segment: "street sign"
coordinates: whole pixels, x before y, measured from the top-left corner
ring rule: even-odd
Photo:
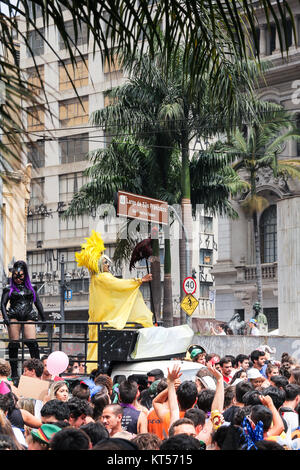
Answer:
[[[118,196],[117,215],[127,217],[131,219],[137,219],[160,224],[168,225],[168,204],[167,202],[151,198],[122,191],[118,191]]]
[[[67,302],[71,300],[72,300],[72,289],[66,289],[65,292],[65,299]]]
[[[183,288],[184,292],[188,295],[190,294],[194,294],[196,292],[197,286],[195,279],[192,277],[186,277],[183,282]]]
[[[185,311],[187,315],[191,316],[199,304],[199,302],[193,295],[189,294],[182,300],[181,304],[181,308]]]

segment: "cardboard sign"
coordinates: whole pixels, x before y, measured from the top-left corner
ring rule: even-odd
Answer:
[[[20,397],[37,399],[38,400],[44,400],[45,396],[47,395],[50,384],[50,382],[36,378],[29,377],[21,375],[19,383],[17,390]]]

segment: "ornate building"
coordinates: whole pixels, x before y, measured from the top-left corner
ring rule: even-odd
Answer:
[[[298,286],[300,271],[300,220],[299,216],[300,200],[300,181],[276,179],[270,170],[264,170],[257,175],[257,193],[268,200],[269,205],[259,216],[263,288],[263,308],[268,320],[269,332],[278,330],[279,334],[288,335],[300,335],[300,291]],[[239,313],[241,318],[247,320],[253,315],[252,305],[257,300],[256,273],[253,230],[251,220],[247,218],[242,210],[241,204],[248,194],[244,194],[233,202],[239,215],[238,220],[219,219],[218,226],[219,235],[218,260],[214,267],[216,298],[216,318],[227,322],[235,312]],[[291,23],[287,36],[289,51],[288,57],[281,57],[278,37],[272,24],[268,28],[266,24],[261,23],[258,31],[261,57],[271,63],[271,68],[265,73],[265,80],[261,81],[257,94],[263,99],[280,104],[294,115],[295,124],[300,128],[300,82],[299,78],[300,66],[299,34],[300,22],[300,5],[296,2],[288,2],[294,13],[297,36],[297,42],[293,37]],[[300,145],[295,141],[289,141],[279,158],[300,158]]]

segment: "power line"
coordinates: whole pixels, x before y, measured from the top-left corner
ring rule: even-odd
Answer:
[[[110,124],[109,126],[102,124],[93,124],[95,125],[74,126],[62,127],[49,129],[45,129],[40,131],[31,131],[19,130],[17,129],[12,132],[7,132],[6,135],[15,134],[26,134],[33,135],[37,137],[40,137],[42,133],[49,132],[47,133],[58,132],[68,132],[72,130],[89,129],[99,129],[99,128],[104,130],[108,127],[111,129],[120,127],[120,124]],[[209,123],[205,124],[200,124],[193,127],[196,129],[211,129],[215,132],[217,132],[217,129],[222,129],[218,132],[226,132],[223,130],[227,127],[223,125],[213,126]],[[170,124],[174,123],[178,125],[183,123],[196,122],[191,116],[191,119],[173,119],[169,121]],[[125,123],[124,127],[129,126],[142,125],[147,126],[149,122],[145,121],[134,121]],[[160,133],[168,132],[173,130],[175,131],[178,129],[170,127],[171,128],[166,128],[158,129]],[[165,124],[169,122],[162,119],[151,123],[151,125],[158,124]],[[295,116],[290,118],[289,122],[292,123],[292,122],[299,123],[299,117]],[[240,126],[245,126],[253,122],[253,121],[249,119],[242,122]],[[281,120],[277,120],[275,124],[286,124],[287,120],[283,119]],[[270,121],[264,121],[263,124],[273,124],[274,120],[270,119]],[[147,131],[153,134],[155,131]],[[268,111],[261,112],[268,114]],[[120,135],[119,133],[114,135]]]

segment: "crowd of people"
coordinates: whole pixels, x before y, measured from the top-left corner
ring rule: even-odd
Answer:
[[[161,369],[149,370],[146,375],[117,376],[113,378],[97,369],[82,377],[84,366],[82,359],[72,365],[71,374],[53,378],[47,370],[47,357],[29,359],[24,362],[22,372],[24,376],[50,381],[48,393],[43,400],[21,396],[17,384],[12,381],[10,363],[4,359],[0,359],[0,450],[147,450],[172,452],[206,450],[300,450],[300,428],[299,424],[300,400],[300,362],[285,352],[278,360],[271,355],[277,352],[265,344],[249,354],[229,355],[222,357],[212,352],[206,352],[200,345],[193,345],[188,351],[185,360],[194,361],[199,368],[194,380],[185,380],[179,362],[175,361],[165,374]]]

